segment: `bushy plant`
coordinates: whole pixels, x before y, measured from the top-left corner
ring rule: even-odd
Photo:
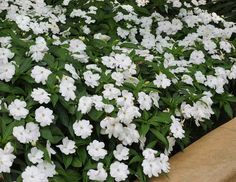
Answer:
[[[137,178],[141,181],[146,181],[153,176],[157,177],[162,173],[168,173],[170,167],[168,161],[173,148],[177,144],[183,147],[191,136],[191,124],[207,129],[212,123],[211,118],[214,114],[218,115],[223,108],[229,116],[233,115],[230,103],[235,101],[235,97],[229,92],[230,82],[236,78],[235,49],[231,37],[236,31],[236,24],[226,21],[214,13],[210,13],[197,7],[206,3],[204,0],[181,1],[171,0],[102,0],[0,0],[0,94],[1,102],[0,133],[0,172],[4,181],[31,182],[122,181],[131,181]]]

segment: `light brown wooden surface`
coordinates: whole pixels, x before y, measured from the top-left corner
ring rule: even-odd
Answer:
[[[182,152],[175,155],[170,159],[171,169],[167,176],[162,176],[158,178],[154,178],[149,181],[154,182],[236,182],[236,118],[212,131],[188,147]]]

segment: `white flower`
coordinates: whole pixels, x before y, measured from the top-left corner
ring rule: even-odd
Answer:
[[[144,174],[148,176],[150,179],[153,176],[158,177],[161,172],[161,168],[160,159],[158,158],[156,158],[152,160],[144,159],[142,163],[143,170]]]
[[[50,102],[50,94],[45,91],[44,89],[40,88],[34,88],[31,94],[31,96],[34,100],[35,101],[39,102],[41,104],[45,103],[46,104]]]
[[[124,82],[124,77],[123,73],[119,72],[113,72],[111,75],[112,79],[116,81],[115,83],[117,86],[121,86]]]
[[[204,76],[201,71],[196,71],[195,75],[194,73],[195,79],[196,79],[198,83],[204,84],[204,83],[206,80],[205,74]]]
[[[79,76],[76,71],[72,64],[65,64],[65,70],[66,70],[70,73],[71,73],[73,78],[76,79],[80,78],[79,77]]]
[[[143,150],[142,155],[143,155],[145,159],[150,160],[150,161],[155,159],[155,156],[158,152],[155,150],[149,148],[145,148],[147,149]]]
[[[104,106],[104,110],[106,113],[110,113],[114,110],[114,106],[110,104],[105,104]]]
[[[161,168],[163,172],[168,173],[170,168],[169,164],[168,160],[169,162],[169,157],[166,155],[162,153],[160,155],[160,162]]]
[[[185,74],[181,77],[182,81],[183,82],[187,84],[192,85],[193,85],[193,80],[191,76]]]
[[[190,56],[190,60],[189,60],[191,63],[199,65],[200,64],[205,63],[205,59],[204,58],[205,56],[203,52],[201,51],[194,50],[191,54]]]
[[[158,93],[159,92],[150,92],[149,96],[150,96],[152,100],[154,105],[159,108],[159,101],[160,97]]]
[[[91,98],[96,110],[97,110],[101,111],[105,106],[106,105],[102,102],[103,98],[102,96],[95,95],[94,94]]]
[[[139,133],[136,129],[136,125],[134,124],[128,124],[127,127],[124,127],[122,133],[121,132],[118,139],[123,142],[121,143],[124,145],[132,145],[132,143],[138,143],[140,139],[140,137]]]
[[[30,21],[30,17],[23,15],[17,14],[15,20],[15,21],[20,29],[27,32],[27,30],[28,32],[30,28],[29,27]]]
[[[165,154],[168,155],[173,151],[173,146],[175,145],[175,141],[176,141],[174,137],[167,136],[167,140],[168,140],[169,147],[165,149]]]
[[[43,151],[40,150],[35,147],[34,147],[30,149],[32,150],[30,151],[32,152],[28,153],[28,158],[30,161],[31,162],[34,164],[43,162],[43,158],[42,160],[44,154]]]
[[[51,144],[49,140],[47,140],[46,147],[48,153],[50,158],[51,158],[51,155],[55,155],[56,154],[55,149],[54,151],[51,147]]]
[[[32,54],[31,57],[34,61],[38,62],[42,60],[43,60],[44,56],[49,49],[48,50],[47,44],[44,38],[42,37],[37,37],[36,40],[36,44],[31,46],[30,45],[30,49],[29,53]],[[36,30],[36,29],[37,28],[33,29]],[[40,32],[42,31],[37,31]],[[33,25],[32,23],[31,25]]]
[[[126,147],[125,147],[121,144],[120,144],[116,146],[116,150],[113,151],[113,153],[115,157],[118,161],[127,160],[129,159],[129,155],[128,157],[129,153],[129,149]]]
[[[53,123],[54,115],[53,116],[53,111],[51,109],[47,108],[43,107],[45,106],[40,106],[39,108],[35,110],[35,118],[36,122],[40,123],[40,126],[45,127],[43,126],[51,125],[49,124]]]
[[[4,64],[8,63],[8,60],[13,58],[15,54],[13,52],[12,53],[10,49],[6,48],[1,48],[0,46],[0,64]]]
[[[126,164],[116,161],[114,162],[110,165],[110,174],[114,179],[115,177],[115,181],[120,182],[118,181],[123,181],[127,179],[129,174],[130,174],[128,167]]]
[[[85,114],[89,112],[91,110],[92,106],[93,102],[92,104],[92,99],[90,97],[82,96],[79,101],[78,107],[78,111],[79,111],[83,114]]]
[[[55,164],[47,162],[48,161],[44,161],[40,163],[37,165],[37,168],[47,177],[52,177],[56,174],[56,170],[54,169],[56,168]]]
[[[85,139],[91,135],[93,127],[88,120],[82,119],[84,120],[76,121],[73,125],[73,129],[75,133],[76,136],[79,136],[83,139]]]
[[[178,119],[173,116],[171,116],[172,122],[170,128],[170,129],[173,134],[175,138],[180,138],[181,140],[184,136],[185,131],[184,131],[180,122],[179,123],[179,119]]]
[[[26,124],[25,129],[25,134],[27,138],[27,143],[32,142],[30,143],[35,143],[38,139],[40,137],[39,126],[36,124],[32,122],[30,122]]]
[[[124,54],[116,54],[114,55],[116,68],[119,68],[125,70],[129,69],[132,63],[132,61],[129,56],[128,56]]]
[[[149,0],[136,0],[136,2],[139,7],[147,5],[149,2]]]
[[[124,39],[129,35],[129,30],[121,29],[123,28],[118,27],[117,30],[117,35]]]
[[[74,40],[70,40],[70,42],[68,50],[73,53],[77,53],[82,52],[85,50],[86,50],[86,46],[81,40],[77,39],[72,39]]]
[[[68,76],[63,75],[62,79],[59,86],[59,91],[66,101],[73,100],[75,100],[76,96],[75,94],[76,88],[74,79]]]
[[[57,145],[57,146],[61,151],[63,153],[67,155],[75,153],[76,152],[75,148],[76,150],[75,142],[73,140],[69,140],[68,137],[66,137],[62,140],[62,144],[61,145]]]
[[[107,99],[111,100],[114,99],[118,98],[119,95],[120,97],[121,93],[120,91],[117,87],[116,89],[113,84],[105,84],[104,87],[104,91],[102,93],[104,98]]]
[[[92,158],[93,160],[97,161],[101,159],[105,159],[103,158],[107,155],[107,151],[104,149],[105,145],[103,142],[100,142],[96,140],[92,140],[94,141],[90,143],[87,147],[88,153]]]
[[[220,48],[226,52],[226,53],[230,53],[231,51],[231,49],[232,47],[230,43],[226,41],[220,41]]]
[[[138,95],[138,102],[140,105],[140,109],[143,110],[147,110],[147,111],[151,109],[152,105],[152,100],[150,96],[143,92],[139,92]]]
[[[87,66],[86,64],[86,69],[91,70],[97,71],[97,72],[101,73],[102,71],[103,70],[99,67],[98,66],[97,64],[88,64]]]
[[[9,36],[5,37],[0,37],[0,43],[2,47],[8,47],[9,46],[10,48],[11,44],[11,39],[13,39]]]
[[[23,172],[21,176],[22,176],[23,182],[48,182],[47,176],[43,173],[42,172],[38,167],[34,166],[27,166],[24,172]]]
[[[4,149],[1,149],[0,147],[0,173],[10,173],[10,169],[16,156],[12,154],[14,150],[14,149],[9,141],[5,146]]]
[[[9,82],[13,77],[15,73],[15,67],[12,62],[10,62],[8,63],[2,64],[0,67],[0,80],[6,80],[4,81]],[[1,61],[0,63],[1,65]]]
[[[28,122],[30,123],[27,123],[25,128],[22,126],[17,126],[13,128],[13,136],[15,136],[19,142],[24,143],[30,143],[28,142],[35,143],[37,141],[40,136],[39,128],[38,125],[32,122]]]
[[[17,120],[25,119],[29,113],[29,111],[30,110],[26,109],[26,102],[24,101],[18,100],[20,99],[15,99],[8,107],[9,112],[11,116],[13,116],[14,119]]]
[[[116,138],[120,135],[121,132],[122,134],[123,129],[123,125],[121,124],[117,118],[107,117],[103,119],[100,123],[101,129],[102,127],[101,133],[103,134],[107,134],[110,139],[112,135],[113,136]]]
[[[160,73],[159,75],[156,75],[156,79],[153,81],[154,85],[158,87],[159,88],[164,88],[164,89],[170,86],[171,85],[171,81],[169,80],[165,74]]]
[[[98,74],[94,74],[90,71],[87,71],[83,73],[84,78],[85,82],[86,85],[91,87],[94,88],[94,87],[99,85],[99,84],[98,80],[100,79],[100,75]]]
[[[141,116],[141,113],[139,112],[139,108],[135,106],[134,106],[130,105],[132,106],[128,106],[120,108],[117,114],[117,117],[121,120],[119,121],[125,124],[129,124],[134,120],[132,119],[137,118]]]
[[[62,5],[67,6],[71,0],[63,0],[63,1]]]
[[[39,66],[36,65],[31,72],[31,77],[34,78],[36,83],[43,83],[41,84],[45,85],[49,75],[52,73],[51,71],[43,67]]]
[[[17,126],[19,127],[14,127],[13,130],[13,136],[16,137],[19,142],[23,143],[27,143],[28,141],[27,135],[25,134],[25,130],[23,126]]]
[[[97,170],[90,169],[87,173],[88,176],[90,180],[99,181],[103,182],[104,181],[106,180],[108,175],[107,174],[107,173],[103,167],[103,164],[102,163],[98,163],[97,168]]]
[[[108,41],[112,38],[108,36],[100,33],[96,33],[98,34],[94,34],[94,39],[98,39],[106,41]]]

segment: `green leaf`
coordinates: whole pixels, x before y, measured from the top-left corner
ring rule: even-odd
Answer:
[[[57,82],[56,74],[50,74],[48,77],[47,82],[46,80],[47,87],[51,90],[49,91],[54,92],[55,88],[55,86]]]
[[[143,124],[141,125],[140,134],[142,136],[146,136],[146,135],[148,132],[150,128],[150,125],[148,124]]]
[[[84,147],[80,147],[78,151],[78,153],[80,160],[82,163],[82,164],[86,164],[85,163],[87,159],[87,153]]]
[[[102,49],[104,47],[106,47],[107,42],[102,40],[96,39],[92,39],[91,44],[92,45],[97,48]]]
[[[225,103],[224,104],[224,110],[230,118],[233,118],[233,111],[231,105],[227,102]]]
[[[82,167],[82,163],[78,157],[74,157],[74,158],[71,165],[74,167],[75,167],[79,168]]]
[[[230,102],[236,102],[236,97],[232,95],[233,96],[224,97],[225,99],[226,100]]]
[[[67,170],[66,173],[65,178],[67,182],[76,182],[81,181],[80,178],[81,178],[80,175],[79,171],[71,170]],[[87,172],[86,173],[87,175]]]
[[[61,59],[60,60],[64,62],[69,56],[68,51],[66,49],[58,47],[53,47],[50,49],[52,54],[57,57]]]
[[[47,53],[44,57],[44,61],[48,64],[46,65],[49,65],[50,68],[56,68],[57,66],[55,59],[52,55]]]
[[[94,121],[99,121],[102,116],[104,112],[102,111],[97,111],[97,110],[93,108],[88,114],[89,117]]]
[[[63,162],[66,169],[70,166],[73,160],[73,156],[71,155],[63,155]]]
[[[45,139],[49,140],[52,144],[55,144],[59,142],[63,137],[63,135],[59,129],[54,126],[53,125],[51,130],[50,127],[47,127],[41,128],[40,133],[41,131],[41,136]]]
[[[53,182],[67,182],[64,178],[58,175],[57,176],[53,176],[52,181]]]
[[[69,117],[66,110],[62,106],[58,104],[56,108],[57,114],[58,112],[58,116],[59,118],[58,119],[60,122],[61,123],[65,126],[68,127],[69,125]]]
[[[171,119],[170,116],[171,118],[171,113],[167,112],[158,112],[158,113],[149,119],[148,122],[153,123],[151,122],[156,123],[163,123],[167,124],[171,123]]]
[[[20,89],[22,88],[16,87],[12,87],[7,84],[0,82],[0,92],[12,94],[26,95],[25,94],[24,90]]]
[[[22,63],[19,68],[19,73],[21,74],[29,70],[32,66],[32,61],[28,59],[25,59]]]
[[[137,162],[141,162],[143,159],[144,158],[138,155],[136,156],[135,156],[129,161],[129,165],[130,165]]]
[[[165,145],[165,147],[168,147],[168,142],[165,136],[160,132],[156,129],[152,129],[150,130],[154,135],[155,137]]]
[[[57,103],[59,98],[57,94],[52,94],[51,96],[51,100],[53,107],[55,107]]]

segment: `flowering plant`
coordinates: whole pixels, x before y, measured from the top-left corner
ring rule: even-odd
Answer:
[[[158,177],[162,173],[168,173],[170,167],[168,162],[170,153],[176,143],[182,146],[190,139],[192,124],[206,128],[211,125],[211,115],[219,114],[221,107],[232,117],[230,102],[235,102],[235,98],[230,92],[229,83],[236,78],[235,43],[231,37],[236,31],[235,23],[225,21],[214,13],[210,13],[198,7],[205,4],[205,0],[193,0],[183,2],[179,0],[62,0],[0,0],[0,100],[1,104],[0,145],[0,172],[5,181],[30,182],[121,181],[131,181],[136,178],[143,182],[154,176]]]

